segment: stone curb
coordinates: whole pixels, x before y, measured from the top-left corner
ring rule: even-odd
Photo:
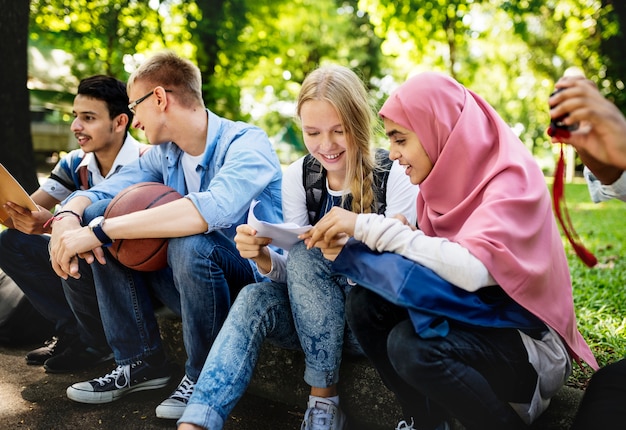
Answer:
[[[341,369],[341,381],[339,387],[342,409],[348,417],[351,429],[368,430],[392,430],[401,417],[400,408],[392,393],[386,389],[377,373],[366,358],[358,357],[344,357]],[[276,347],[266,342],[263,347],[253,378],[248,391],[254,395],[296,407],[304,407],[308,398],[309,388],[303,381],[304,369],[304,357],[301,351],[287,350]],[[529,429],[535,430],[564,430],[570,427],[583,394],[582,390],[565,386],[554,397],[549,408]],[[170,357],[182,366],[186,357],[182,342],[182,334],[179,320],[166,316],[161,316],[159,320],[163,337]]]

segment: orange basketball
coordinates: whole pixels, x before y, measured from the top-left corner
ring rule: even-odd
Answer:
[[[149,238],[145,239],[118,239],[108,248],[113,257],[125,266],[138,271],[153,271],[163,269],[167,264],[167,251],[168,239],[162,238]],[[151,182],[143,182],[131,186],[121,191],[109,204],[104,215],[106,219],[161,205],[178,199],[182,197],[177,191],[170,187],[161,183]]]

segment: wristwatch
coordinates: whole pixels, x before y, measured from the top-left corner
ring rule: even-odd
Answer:
[[[109,246],[113,243],[113,239],[110,238],[103,230],[102,226],[105,220],[104,216],[98,216],[89,222],[88,226],[90,229],[102,244],[104,246]]]

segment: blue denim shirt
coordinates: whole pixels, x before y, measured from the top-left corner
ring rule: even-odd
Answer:
[[[141,182],[161,182],[173,188],[192,201],[209,226],[207,233],[220,229],[230,238],[234,238],[236,225],[245,222],[250,204],[255,199],[260,201],[255,211],[258,218],[268,222],[282,223],[281,185],[282,177],[281,167],[276,154],[265,132],[259,128],[243,122],[235,122],[218,116],[207,110],[207,114],[209,118],[205,152],[197,168],[201,171],[200,192],[187,193],[182,162],[183,151],[173,142],[157,145],[137,160],[123,167],[117,174],[87,191],[77,191],[70,195],[63,203],[76,196],[87,196],[92,202],[111,198],[128,186]]]

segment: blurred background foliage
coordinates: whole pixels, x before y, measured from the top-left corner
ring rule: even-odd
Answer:
[[[373,107],[378,108],[392,89],[412,74],[428,69],[446,72],[487,99],[496,108],[546,169],[550,169],[554,158],[545,130],[549,121],[547,100],[555,82],[569,67],[577,67],[598,84],[605,95],[626,109],[624,41],[624,2],[598,0],[192,0],[31,0],[29,34],[29,85],[31,89],[54,88],[73,93],[79,79],[101,72],[124,80],[145,57],[160,49],[170,49],[195,61],[203,72],[205,104],[213,111],[229,118],[248,120],[264,128],[273,137],[285,163],[303,151],[297,122],[294,118],[294,102],[304,76],[319,65],[332,62],[349,66],[359,73],[370,88]],[[54,56],[63,73],[55,73],[46,61],[41,71],[33,57],[44,59]]]

